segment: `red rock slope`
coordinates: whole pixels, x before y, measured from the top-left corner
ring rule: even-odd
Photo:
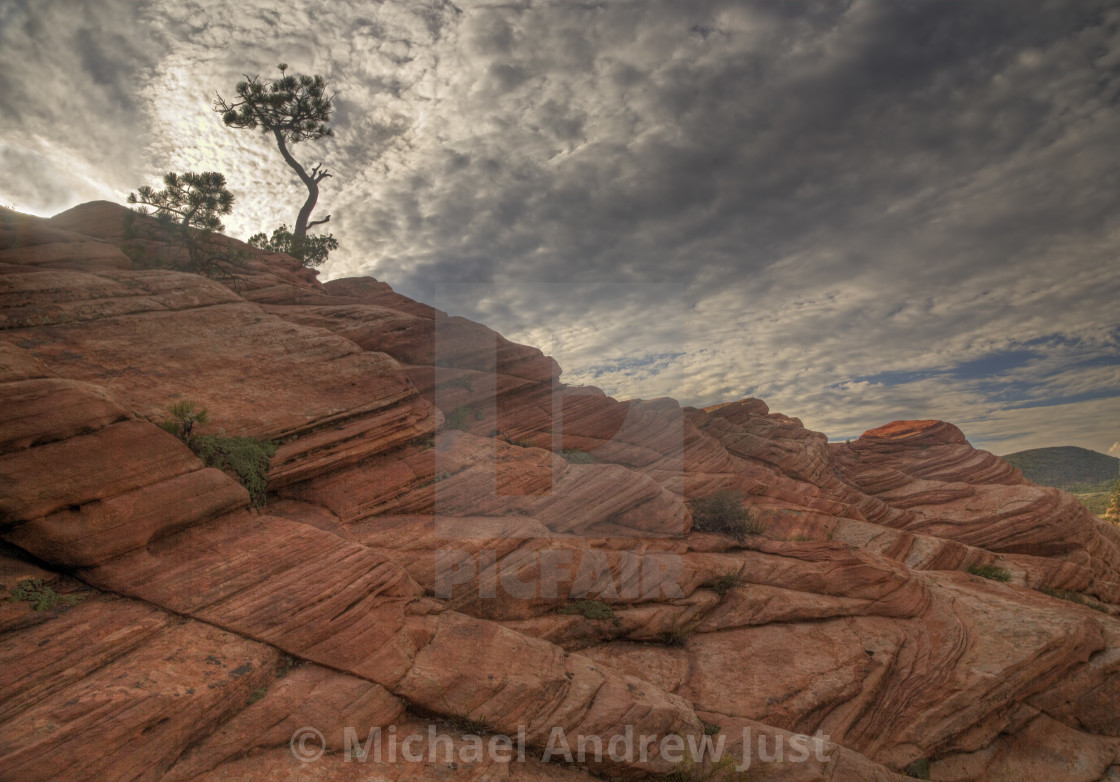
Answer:
[[[722,740],[728,761],[749,752],[758,779],[893,780],[929,761],[933,779],[1120,779],[1120,535],[1058,490],[1039,488],[943,422],[895,422],[841,446],[750,399],[698,411],[666,399],[617,401],[592,388],[566,387],[553,360],[479,325],[409,300],[371,278],[320,282],[292,259],[222,240],[241,259],[215,280],[164,268],[175,248],[124,236],[121,207],[99,201],[45,220],[4,211],[0,225],[0,579],[10,599],[0,603],[0,779],[355,779],[577,779],[713,773],[674,759],[670,744]],[[246,490],[228,473],[204,466],[182,442],[156,425],[183,398],[208,408],[204,432],[277,441],[264,510],[250,510]],[[722,489],[739,491],[761,524],[743,540],[695,531],[688,501]],[[645,754],[558,761],[556,732],[606,746],[628,729],[654,742]],[[523,736],[524,757],[468,757],[479,731],[487,742]],[[345,752],[347,730],[383,729],[375,758]],[[329,751],[305,764],[292,734],[317,729]],[[397,753],[396,736],[417,735],[420,762]],[[1010,579],[1003,583],[968,573],[983,565]]]

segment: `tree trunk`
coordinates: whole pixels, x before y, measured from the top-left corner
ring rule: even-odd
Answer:
[[[310,175],[304,168],[291,154],[288,149],[282,133],[278,130],[273,130],[280,151],[285,161],[297,174],[308,190],[308,196],[298,215],[292,237],[299,240],[305,237],[311,213],[316,205],[318,194],[318,179]]]

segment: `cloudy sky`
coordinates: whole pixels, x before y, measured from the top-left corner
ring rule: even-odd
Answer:
[[[976,445],[1001,453],[1054,444],[1120,453],[1120,9],[1114,2],[990,0],[640,0],[491,2],[487,0],[291,1],[2,0],[0,15],[0,202],[44,216],[97,197],[116,201],[168,170],[221,170],[240,200],[226,230],[238,238],[294,220],[302,190],[263,136],[225,128],[209,107],[218,91],[228,97],[243,73],[271,76],[276,62],[325,77],[335,93],[334,139],[297,145],[296,156],[335,172],[324,184],[318,212],[341,243],[322,276],[373,275],[409,295],[484,322],[558,357],[568,382],[595,384],[620,397],[671,396],[697,406],[753,395],[839,441],[896,418],[940,418],[957,423]]]

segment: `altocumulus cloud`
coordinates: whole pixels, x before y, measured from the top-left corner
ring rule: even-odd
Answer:
[[[168,169],[221,169],[241,201],[228,230],[239,237],[293,219],[301,191],[261,137],[226,130],[208,108],[216,91],[229,92],[242,73],[267,73],[279,62],[324,75],[337,92],[336,137],[298,152],[333,169],[320,203],[342,245],[326,275],[376,275],[403,291],[558,354],[570,383],[591,382],[621,396],[672,396],[698,406],[751,394],[839,439],[895,418],[936,417],[958,422],[975,443],[1000,452],[1071,443],[1104,451],[1120,437],[1120,335],[1115,303],[1120,292],[1120,97],[1120,8],[1100,2],[866,2],[438,2],[226,3],[190,0],[175,3],[38,1],[0,7],[0,199],[48,215],[90,197],[116,199]]]

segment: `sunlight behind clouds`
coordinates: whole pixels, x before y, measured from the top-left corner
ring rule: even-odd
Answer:
[[[374,275],[410,296],[478,320],[557,356],[570,383],[593,383],[620,397],[671,396],[699,406],[750,394],[840,440],[896,418],[942,418],[959,423],[975,443],[999,451],[1066,443],[1104,451],[1120,437],[1120,334],[1114,308],[1120,292],[1120,161],[1120,9],[1101,10],[1088,0],[1042,6],[1026,15],[1017,3],[795,4],[709,0],[601,4],[343,0],[326,4],[183,0],[177,3],[47,0],[0,10],[0,161],[11,174],[0,182],[0,200],[44,215],[93,198],[116,200],[170,170],[220,170],[239,200],[226,228],[236,238],[292,222],[305,193],[267,137],[226,128],[210,108],[216,92],[228,97],[244,73],[271,76],[277,63],[324,75],[336,95],[333,138],[297,146],[298,159],[330,169],[316,212],[341,242],[321,276]]]

